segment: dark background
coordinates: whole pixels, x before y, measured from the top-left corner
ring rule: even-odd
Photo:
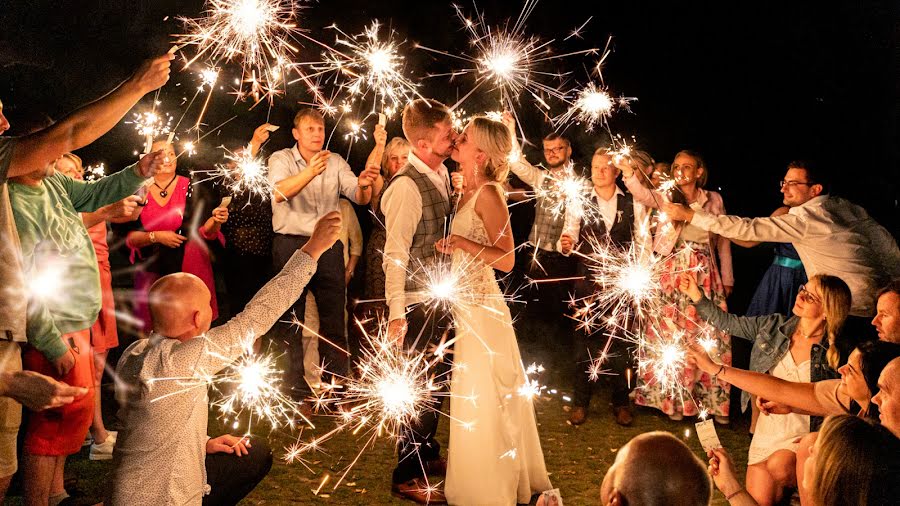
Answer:
[[[632,112],[615,114],[610,121],[613,132],[636,138],[639,147],[667,163],[680,148],[700,150],[711,169],[708,188],[722,192],[728,212],[749,216],[766,215],[780,205],[778,184],[790,159],[816,159],[837,183],[833,191],[862,205],[897,236],[898,216],[897,98],[899,77],[896,2],[588,2],[584,3],[540,2],[527,24],[528,33],[560,41],[592,15],[581,39],[552,45],[558,52],[604,46],[612,34],[614,51],[605,64],[604,80],[614,93],[638,97]],[[1,2],[0,17],[0,95],[14,127],[18,116],[41,110],[55,118],[104,93],[130,74],[142,59],[162,53],[171,46],[171,35],[182,31],[175,16],[199,16],[201,1],[88,1]],[[412,42],[457,53],[466,51],[468,39],[448,2],[349,0],[302,4],[300,22],[311,36],[332,44],[335,34],[323,28],[333,22],[349,33],[359,33],[373,18],[393,27],[407,42],[408,67],[417,75],[447,71],[457,64],[451,59],[412,49]],[[181,166],[220,161],[219,143],[232,148],[248,140],[253,128],[267,119],[282,126],[265,148],[270,152],[291,145],[288,123],[299,102],[310,99],[297,84],[269,110],[264,104],[251,111],[223,92],[216,93],[205,121],[210,125],[241,115],[205,140],[203,154],[180,162]],[[131,162],[142,143],[131,126],[123,124],[80,153],[87,164],[102,160],[115,169]],[[748,251],[735,247],[736,292],[732,307],[741,312],[771,254],[767,248]],[[423,94],[452,103],[471,88],[473,80],[465,77],[449,82],[444,78],[423,79]],[[194,92],[194,75],[175,72],[159,98],[177,119],[181,98]],[[524,96],[518,111],[528,138],[536,140],[551,129]],[[493,25],[518,15],[520,2],[480,1],[478,6]],[[584,83],[596,57],[576,57],[549,63],[553,71],[570,71],[572,78]],[[603,136],[585,134],[573,126],[577,159],[584,163]],[[496,108],[494,95],[485,90],[463,106],[470,112]],[[350,163],[357,168],[372,146],[369,140],[354,147]],[[305,42],[296,61],[316,60],[320,50]],[[347,148],[339,129],[331,148],[345,155]],[[236,67],[225,66],[223,83],[231,84]],[[389,125],[390,134],[400,134],[398,122]],[[196,104],[183,125],[190,124]],[[564,111],[557,102],[554,114]],[[472,4],[462,4],[473,15]]]

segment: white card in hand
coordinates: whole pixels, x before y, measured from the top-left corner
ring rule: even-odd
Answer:
[[[226,196],[221,199],[220,205],[217,207],[222,208],[227,208],[230,204],[232,200],[232,196]]]
[[[378,125],[385,126],[386,124],[386,115],[382,113],[379,113],[378,116]]]
[[[715,426],[712,419],[709,419],[695,424],[697,437],[705,452],[708,452],[713,449],[721,448],[722,446],[716,432]]]
[[[560,491],[557,487],[557,489],[553,489],[542,492],[537,503],[543,506],[563,506],[563,500],[560,493]]]

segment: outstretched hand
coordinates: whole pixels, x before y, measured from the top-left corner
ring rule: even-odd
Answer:
[[[309,240],[300,249],[305,252],[317,261],[320,256],[333,245],[340,235],[342,222],[342,218],[339,211],[331,211],[317,221]]]
[[[732,496],[744,488],[738,479],[736,469],[730,454],[723,448],[717,448],[706,452],[709,458],[708,473],[712,478],[717,488],[727,497]]]
[[[144,95],[165,85],[169,78],[171,65],[171,61],[176,57],[171,53],[168,53],[145,61],[130,79]]]
[[[667,202],[663,202],[661,206],[663,210],[671,221],[676,221],[690,222],[694,215],[694,210],[684,205]]]
[[[694,303],[698,303],[703,297],[703,295],[697,284],[694,276],[687,272],[678,273],[677,280],[677,289],[682,293],[688,296]]]
[[[687,349],[688,361],[704,372],[705,372],[711,375],[716,374],[720,368],[720,365],[716,363],[710,358],[708,353],[698,344],[695,343],[688,346]]]
[[[1,380],[4,384],[2,389],[4,395],[12,398],[19,402],[29,409],[35,411],[56,408],[71,403],[75,398],[85,396],[88,392],[88,388],[74,387],[33,371],[18,371],[13,373],[4,374]]]
[[[162,150],[158,150],[142,156],[135,168],[137,175],[144,178],[149,178],[154,176],[162,165],[168,163],[165,152]]]

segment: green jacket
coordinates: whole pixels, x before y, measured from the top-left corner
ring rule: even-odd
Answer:
[[[28,303],[26,330],[28,342],[44,354],[48,360],[54,361],[67,352],[68,348],[61,335],[90,328],[96,320],[101,306],[101,294],[96,256],[90,238],[79,213],[91,212],[133,194],[145,180],[135,173],[135,164],[117,173],[94,182],[78,181],[58,173],[46,178],[36,187],[9,181],[10,199],[22,249],[22,260]]]

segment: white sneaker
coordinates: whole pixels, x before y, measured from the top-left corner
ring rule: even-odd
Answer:
[[[91,444],[89,459],[92,460],[108,460],[112,459],[114,449],[117,437],[117,432],[113,431],[108,431],[108,435],[105,441],[101,444]]]
[[[82,447],[83,448],[89,446],[93,443],[93,438],[90,432],[88,431],[83,442]]]

